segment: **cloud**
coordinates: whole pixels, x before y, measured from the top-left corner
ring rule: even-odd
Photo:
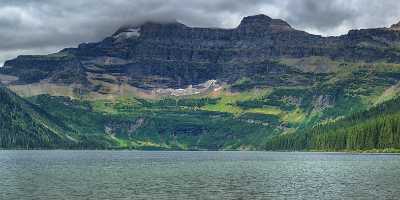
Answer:
[[[137,24],[144,21],[177,20],[190,26],[205,27],[215,27],[232,28],[238,25],[242,17],[261,13],[266,14],[274,18],[282,18],[298,29],[305,30],[315,34],[332,35],[338,35],[346,33],[349,29],[387,26],[400,19],[400,5],[397,0],[331,0],[327,1],[315,0],[181,0],[89,0],[82,1],[76,0],[60,1],[56,0],[1,0],[0,5],[0,64],[5,60],[21,54],[35,54],[48,53],[53,50],[74,46],[83,42],[97,41],[112,33],[119,27],[126,24]]]
[[[292,24],[299,28],[316,34],[329,35],[338,35],[347,33],[351,29],[386,27],[400,20],[400,3],[396,0],[332,0],[328,1],[308,0],[292,0],[282,9],[286,12],[283,17]]]

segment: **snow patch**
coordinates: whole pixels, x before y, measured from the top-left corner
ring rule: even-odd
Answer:
[[[173,88],[161,89],[155,89],[154,93],[155,92],[158,95],[179,96],[185,96],[198,94],[203,93],[209,91],[215,91],[215,89],[219,89],[221,86],[219,85],[217,80],[209,80],[205,82],[197,85],[190,85],[186,88],[172,89]]]
[[[140,28],[131,28],[127,29],[120,33],[114,36],[114,38],[119,40],[122,39],[122,40],[131,38],[135,38],[140,37],[141,33],[140,35]]]

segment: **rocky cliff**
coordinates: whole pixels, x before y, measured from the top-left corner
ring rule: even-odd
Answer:
[[[7,61],[4,68],[0,71],[2,75],[14,76],[19,78],[10,85],[21,85],[41,82],[79,86],[80,89],[104,94],[120,92],[121,84],[125,87],[147,90],[172,88],[177,89],[204,83],[210,80],[231,84],[245,77],[252,77],[258,83],[271,86],[288,85],[307,85],[312,84],[312,79],[302,71],[289,66],[280,64],[282,60],[322,56],[334,60],[373,62],[379,60],[396,63],[400,62],[398,47],[400,40],[400,34],[395,25],[391,28],[386,28],[359,30],[350,31],[349,34],[338,37],[323,37],[296,30],[283,20],[273,19],[264,15],[257,15],[244,18],[238,27],[233,29],[193,28],[177,22],[171,23],[158,23],[150,22],[135,26],[124,26],[112,35],[97,43],[85,43],[76,48],[67,48],[57,53],[43,56],[20,56],[15,59]],[[288,74],[292,74],[290,79],[283,78]]]

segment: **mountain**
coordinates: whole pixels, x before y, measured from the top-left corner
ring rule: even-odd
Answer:
[[[204,83],[210,80],[217,80],[222,83],[231,84],[245,77],[252,77],[253,86],[261,85],[276,86],[310,85],[314,82],[303,72],[308,70],[295,66],[280,65],[289,59],[301,59],[317,57],[325,57],[328,61],[365,62],[376,62],[385,61],[391,63],[399,62],[397,45],[400,40],[400,33],[394,28],[387,28],[360,30],[354,30],[343,36],[337,37],[323,37],[296,30],[284,21],[270,18],[264,15],[257,15],[244,18],[238,27],[234,29],[191,28],[179,23],[145,23],[139,26],[126,26],[120,29],[116,33],[100,42],[80,44],[78,48],[68,48],[57,53],[44,56],[22,56],[6,62],[2,74],[14,76],[19,80],[12,82],[19,85],[43,82],[54,84],[65,84],[77,89],[98,94],[121,94],[123,90],[147,92],[168,88],[176,89]],[[292,77],[288,80],[284,80],[284,76],[290,73]],[[325,71],[330,69],[315,69],[314,71]]]
[[[301,135],[315,127],[333,121],[337,121],[374,108],[396,98],[400,91],[400,34],[398,23],[388,28],[352,30],[347,34],[335,37],[324,37],[297,30],[283,20],[271,18],[265,15],[257,15],[244,18],[236,28],[228,29],[189,27],[178,22],[159,23],[155,22],[124,26],[100,42],[80,44],[77,48],[68,48],[54,54],[34,56],[30,55],[20,56],[6,62],[4,67],[0,69],[0,82],[18,94],[26,98],[33,104],[64,124],[69,129],[76,133],[77,140],[93,147],[149,149],[271,149],[274,145],[270,141],[279,141],[280,136]],[[308,149],[312,147],[301,146]]]
[[[58,53],[45,56],[21,56],[5,63],[4,73],[18,77],[17,84],[27,84],[45,81],[50,83],[79,84],[79,88],[99,93],[111,93],[120,92],[119,90],[113,92],[114,86],[124,85],[131,88],[147,90],[165,88],[184,88],[190,85],[198,85],[210,80],[219,80],[223,82],[232,83],[245,76],[251,76],[258,72],[262,72],[260,79],[269,79],[270,71],[278,75],[284,74],[285,68],[274,64],[271,59],[277,57],[285,55],[301,56],[303,47],[311,48],[320,43],[322,38],[292,29],[285,21],[275,20],[263,15],[244,18],[238,28],[229,30],[223,29],[191,28],[179,23],[158,24],[154,23],[145,23],[137,27],[123,27],[111,36],[98,43],[81,44],[78,48],[64,49]],[[286,84],[277,81],[271,81],[271,84],[279,85]],[[106,87],[96,82],[107,82],[110,86]],[[299,79],[304,76],[298,73]]]

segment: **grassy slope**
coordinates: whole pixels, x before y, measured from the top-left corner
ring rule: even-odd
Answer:
[[[146,149],[150,148],[173,149],[259,149],[270,134],[274,132],[268,124],[263,124],[261,120],[265,121],[270,119],[261,119],[255,122],[247,119],[249,116],[244,115],[239,117],[231,113],[227,112],[208,111],[202,107],[219,104],[220,99],[203,98],[185,99],[167,99],[156,101],[152,101],[126,97],[121,97],[114,101],[102,101],[88,102],[72,101],[66,98],[58,97],[51,97],[43,95],[31,98],[31,101],[49,112],[60,120],[66,122],[70,128],[79,131],[82,135],[93,136],[101,136],[107,135],[118,142],[117,148],[123,148]]]

